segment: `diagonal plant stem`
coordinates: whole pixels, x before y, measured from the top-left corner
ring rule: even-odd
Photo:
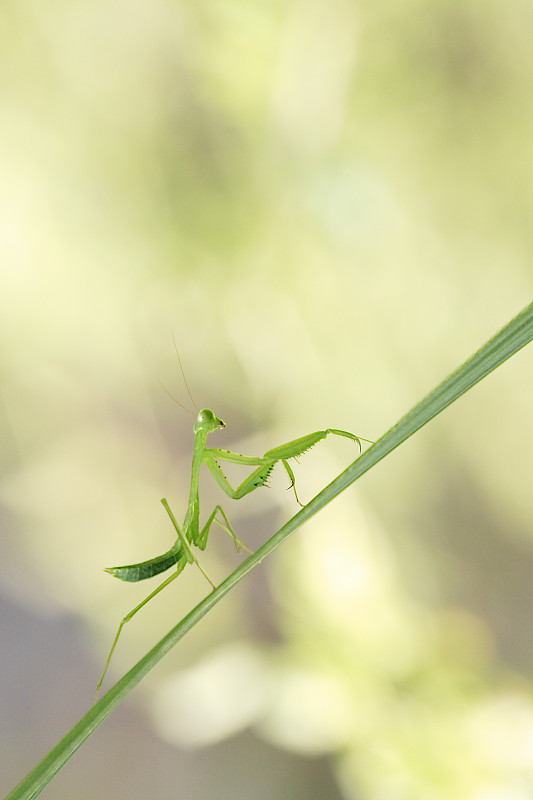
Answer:
[[[533,303],[528,306],[460,367],[428,395],[351,465],[318,494],[188,614],[102,697],[72,729],[4,800],[30,800],[37,797],[54,776],[118,704],[185,634],[193,627],[249,572],[305,522],[384,457],[492,371],[533,339]]]

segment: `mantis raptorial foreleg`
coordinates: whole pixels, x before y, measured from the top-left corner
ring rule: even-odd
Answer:
[[[328,429],[312,433],[267,451],[263,457],[251,457],[220,449],[206,449],[205,461],[211,472],[225,493],[232,499],[240,499],[259,486],[264,485],[275,465],[281,461],[288,475],[291,482],[289,489],[293,489],[297,502],[303,506],[298,497],[295,486],[295,478],[294,473],[288,462],[290,458],[297,458],[302,455],[323,439],[332,434],[352,439],[358,444],[360,453],[362,448],[361,441],[371,441],[339,429]],[[259,465],[257,469],[235,489],[231,487],[218,464],[216,459],[244,465]]]
[[[135,582],[146,579],[175,566],[177,570],[122,619],[119,626],[101,678],[98,684],[97,696],[101,686],[124,625],[132,619],[142,607],[177,578],[188,563],[196,563],[208,581],[214,586],[199,564],[191,548],[192,544],[202,550],[206,548],[209,532],[214,521],[233,538],[237,550],[248,549],[237,536],[221,506],[217,504],[202,529],[199,524],[199,472],[201,465],[205,463],[219,486],[229,498],[239,500],[259,487],[266,485],[267,479],[277,463],[281,462],[290,480],[289,489],[293,489],[297,501],[301,506],[296,490],[294,473],[288,459],[296,459],[330,434],[345,437],[355,441],[361,451],[361,441],[371,441],[342,430],[330,428],[312,433],[267,451],[262,457],[248,456],[226,450],[205,448],[208,434],[226,426],[210,409],[204,409],[199,412],[194,428],[195,439],[191,473],[191,484],[189,502],[182,529],[178,524],[166,500],[161,500],[178,536],[172,548],[164,554],[140,563],[110,568],[106,570],[115,577],[125,581]],[[228,462],[257,468],[236,488],[232,487],[222,471],[218,461]],[[216,515],[222,516],[222,522]]]

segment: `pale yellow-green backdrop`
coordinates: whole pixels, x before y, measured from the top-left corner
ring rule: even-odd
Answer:
[[[255,455],[309,431],[333,425],[375,439],[530,300],[533,281],[533,9],[529,0],[279,1],[4,0],[0,7],[0,313],[2,673],[0,677],[2,789],[7,792],[87,709],[118,621],[154,584],[122,585],[101,569],[150,557],[167,550],[174,536],[159,501],[165,495],[180,519],[186,509],[193,419],[164,393],[159,382],[188,404],[172,343],[173,330],[195,401],[216,411],[228,424],[212,444]],[[533,795],[533,658],[532,353],[526,349],[329,507],[223,602],[137,690],[78,753],[47,791],[49,798],[116,798],[406,800],[525,800]],[[204,595],[209,585],[192,567],[125,629],[109,677],[118,677]],[[297,509],[283,475],[239,503],[222,500],[239,534],[254,548]],[[304,502],[355,457],[351,442],[329,439],[294,466]],[[223,578],[239,560],[221,531],[213,530],[202,564],[215,581]],[[204,512],[222,499],[208,474],[203,482]]]

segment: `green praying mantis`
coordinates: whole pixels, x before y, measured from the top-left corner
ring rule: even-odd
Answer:
[[[195,437],[191,470],[191,480],[188,506],[181,529],[165,498],[161,500],[177,535],[174,545],[166,553],[136,564],[107,568],[106,572],[126,582],[137,582],[155,576],[175,566],[175,571],[131,611],[124,617],[120,623],[96,691],[97,698],[124,625],[128,622],[152,599],[176,579],[188,564],[195,563],[215,590],[215,586],[200,566],[192,550],[191,544],[203,551],[206,547],[211,525],[215,522],[233,538],[237,552],[244,550],[250,551],[237,536],[221,506],[217,504],[204,525],[200,527],[199,477],[201,465],[205,464],[218,484],[228,497],[237,501],[265,484],[276,464],[281,462],[290,480],[289,490],[293,490],[297,503],[303,507],[296,490],[294,473],[288,459],[296,459],[330,434],[352,439],[362,451],[362,441],[373,442],[346,431],[332,428],[311,433],[267,451],[262,457],[248,456],[227,450],[207,447],[206,443],[208,435],[225,427],[224,421],[217,417],[211,409],[199,410],[193,429]],[[231,486],[220,467],[219,461],[232,463],[257,468],[235,489]],[[192,403],[196,407],[185,378],[179,354],[176,348],[181,371]]]

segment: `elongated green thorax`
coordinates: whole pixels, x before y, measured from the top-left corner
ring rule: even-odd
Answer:
[[[209,409],[201,409],[193,428],[195,435],[194,449],[191,470],[191,481],[188,507],[183,524],[183,533],[189,542],[195,542],[199,536],[199,473],[201,464],[204,460],[206,440],[209,434],[225,426],[224,421],[220,419]]]

